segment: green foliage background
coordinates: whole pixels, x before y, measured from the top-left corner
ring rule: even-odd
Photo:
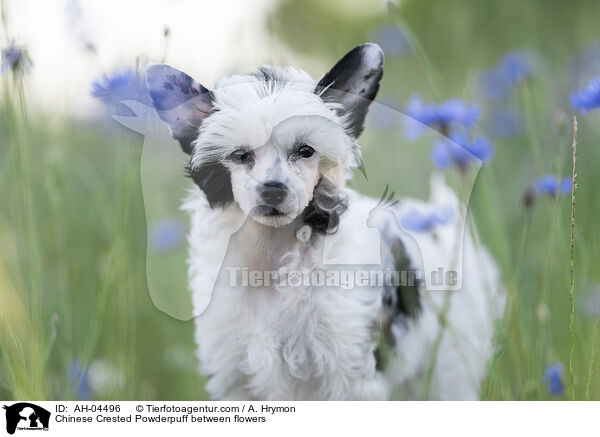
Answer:
[[[146,282],[146,226],[140,178],[141,137],[109,121],[88,125],[66,120],[58,123],[28,107],[19,85],[4,77],[0,109],[0,399],[76,399],[81,381],[69,374],[75,363],[83,367],[106,362],[121,382],[92,395],[101,399],[205,399],[204,380],[196,372],[192,323],[176,320],[159,311],[151,301]],[[387,59],[379,100],[401,108],[413,91],[436,102],[454,96],[479,101],[476,72],[492,65],[501,53],[522,48],[539,54],[538,73],[515,91],[510,103],[522,109],[526,132],[517,139],[494,139],[495,159],[478,174],[469,209],[482,237],[500,263],[509,296],[507,315],[498,328],[497,352],[481,390],[482,399],[505,400],[552,399],[543,380],[544,368],[557,361],[569,364],[569,261],[570,199],[541,199],[528,211],[521,204],[522,192],[534,178],[546,173],[571,174],[571,118],[574,113],[567,96],[582,85],[581,78],[571,77],[569,64],[599,37],[597,22],[600,15],[600,2],[537,0],[525,1],[409,0],[392,4],[387,11],[362,2],[281,0],[267,21],[271,36],[305,58],[316,59],[311,72],[318,75],[354,45],[372,39],[380,25],[403,25],[415,40],[412,53]],[[584,302],[600,279],[598,226],[600,211],[596,187],[600,181],[599,114],[579,115],[579,186],[577,193],[575,320],[575,398],[600,399],[600,360],[593,358],[599,333],[598,318],[585,316]],[[361,139],[369,183],[357,176],[354,186],[369,195],[380,196],[379,187],[389,184],[400,194],[426,197],[431,137],[410,144],[393,132],[369,127]],[[172,289],[185,289],[185,277],[173,266]],[[179,247],[175,255],[184,266],[185,248]]]

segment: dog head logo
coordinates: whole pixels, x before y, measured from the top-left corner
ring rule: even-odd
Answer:
[[[10,406],[4,406],[6,417],[6,429],[9,434],[14,434],[17,429],[22,430],[48,430],[51,413],[45,409],[34,404],[22,402],[23,403],[17,403]]]

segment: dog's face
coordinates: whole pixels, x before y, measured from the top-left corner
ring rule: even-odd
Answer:
[[[278,226],[290,223],[306,208],[313,197],[313,191],[323,174],[323,165],[327,160],[323,153],[318,137],[312,129],[312,136],[308,138],[306,130],[295,129],[294,123],[284,121],[274,128],[268,141],[263,145],[256,147],[241,145],[229,155],[223,164],[230,170],[233,197],[244,212],[260,223],[272,226]],[[327,134],[326,126],[321,134]]]
[[[291,222],[308,204],[312,199],[313,191],[319,180],[319,156],[315,148],[305,143],[292,143],[281,147],[275,146],[264,146],[252,150],[240,149],[232,154],[232,160],[234,164],[231,169],[232,188],[234,199],[245,212],[261,224],[277,226]]]
[[[290,223],[322,198],[333,198],[318,192],[344,184],[347,170],[358,163],[360,154],[355,140],[362,130],[368,106],[376,94],[382,74],[383,52],[374,44],[365,44],[354,49],[343,58],[316,84],[306,73],[292,69],[261,68],[255,75],[235,76],[222,80],[213,91],[209,91],[180,71],[165,65],[151,65],[146,71],[149,91],[156,109],[184,150],[191,155],[189,170],[193,179],[205,193],[211,207],[218,207],[235,201],[246,214],[261,224],[276,227]]]

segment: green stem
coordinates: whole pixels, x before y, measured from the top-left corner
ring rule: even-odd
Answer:
[[[571,197],[572,201],[571,216],[571,227],[570,266],[570,331],[570,360],[569,364],[570,384],[570,389],[571,399],[575,401],[574,372],[574,242],[575,220],[575,194],[577,186],[576,182],[577,144],[577,121],[576,117],[573,117],[573,158],[572,181],[572,190]]]
[[[599,337],[600,337],[600,319],[597,319],[595,326],[595,333],[591,351],[591,359],[589,367],[588,379],[587,379],[585,399],[589,400],[590,396],[592,380],[594,371],[595,358],[597,353],[596,349]]]

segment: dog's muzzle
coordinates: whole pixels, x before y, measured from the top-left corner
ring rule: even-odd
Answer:
[[[274,181],[268,181],[263,184],[259,188],[259,192],[262,199],[266,205],[272,207],[276,207],[280,205],[286,198],[288,193],[288,189],[286,185],[280,182]]]

